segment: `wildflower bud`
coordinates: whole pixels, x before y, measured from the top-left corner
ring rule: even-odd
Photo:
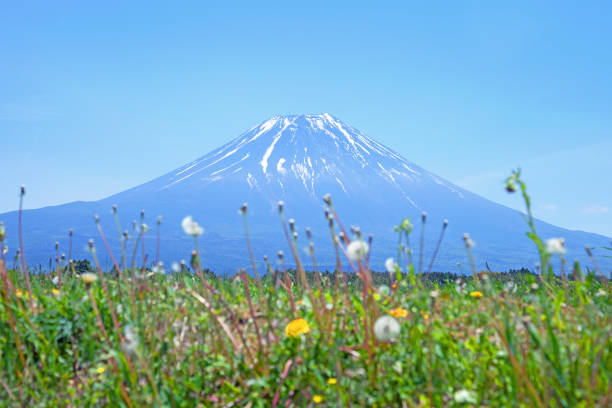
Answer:
[[[283,202],[282,200],[278,202],[278,205],[279,213],[282,213],[283,212],[284,204],[284,200]]]
[[[329,206],[331,206],[332,205],[331,198],[330,194],[328,193],[324,195],[323,199],[325,203]]]
[[[311,241],[309,244],[309,250],[310,254],[313,254],[314,252],[314,245]]]
[[[197,269],[199,264],[199,259],[197,251],[193,250],[191,254],[191,256],[190,263],[193,269]]]
[[[72,237],[74,233],[74,231],[75,230],[71,229],[69,231],[69,236]]]
[[[127,230],[126,229],[123,233],[123,236],[125,240],[128,240],[129,239],[129,235]]]
[[[117,205],[115,204],[113,204],[112,209],[112,213],[115,214],[117,213]]]
[[[247,206],[248,206],[246,202],[244,203],[243,203],[241,208],[240,211],[242,214],[246,214],[247,212]]]
[[[344,241],[345,240],[345,236],[344,232],[339,232],[339,237],[341,241]]]
[[[308,227],[305,229],[308,240],[309,239],[313,238],[312,237],[311,229]]]
[[[66,258],[66,256],[63,252],[61,255],[61,259],[63,263],[64,262]]]
[[[59,243],[57,240],[55,243],[55,250],[57,251],[59,248]]]
[[[298,233],[299,232],[295,231],[293,233],[293,238],[296,239],[297,239],[298,235]]]
[[[96,224],[99,223],[99,217],[96,213],[94,216],[94,220]]]
[[[161,225],[162,221],[162,215],[158,215],[157,220],[157,225]]]
[[[25,187],[26,186],[22,185],[20,187],[20,195],[23,196],[25,195]]]
[[[281,250],[279,250],[278,253],[278,257],[281,261],[283,259],[284,255],[283,251]]]
[[[145,213],[144,208],[142,211],[141,209],[140,215],[141,219],[144,219]]]
[[[516,192],[517,188],[514,178],[515,177],[510,177],[506,180],[505,187],[505,188],[508,193],[512,193]]]
[[[149,231],[149,228],[147,224],[146,223],[142,223],[141,228],[142,233],[145,233]]]
[[[426,222],[427,214],[426,212],[422,212],[422,222],[424,223]]]
[[[89,239],[88,241],[88,245],[90,249],[93,249],[94,245],[94,243],[93,239]]]
[[[448,225],[448,221],[446,218],[443,222],[443,228],[446,228]]]
[[[288,221],[289,226],[291,231],[293,232],[295,229],[295,220],[292,218],[291,217]]]
[[[0,223],[0,242],[3,242],[5,239],[6,235],[6,231],[3,223],[1,221]]]

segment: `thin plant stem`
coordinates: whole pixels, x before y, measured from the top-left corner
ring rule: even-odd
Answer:
[[[27,290],[29,294],[30,309],[34,311],[34,305],[32,295],[32,290],[24,251],[23,238],[22,225],[23,203],[23,198],[25,194],[25,187],[21,185],[21,191],[19,203],[18,222],[19,241],[20,255],[21,262]]]

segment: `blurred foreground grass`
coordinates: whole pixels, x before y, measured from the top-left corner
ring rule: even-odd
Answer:
[[[531,236],[541,253],[540,274],[473,272],[471,277],[460,279],[441,274],[416,273],[409,257],[400,269],[401,257],[411,255],[400,246],[397,259],[388,261],[388,273],[376,274],[367,267],[368,248],[357,231],[334,234],[334,222],[342,228],[327,196],[334,247],[351,263],[352,273],[339,269],[330,275],[304,271],[296,251],[297,269],[250,276],[244,270],[227,280],[201,270],[196,246],[190,263],[192,271],[183,265],[177,273],[163,274],[158,264],[153,268],[117,267],[107,274],[97,268],[96,249],[91,245],[93,269],[77,272],[74,261],[50,274],[28,275],[25,261],[19,270],[7,270],[3,259],[0,263],[0,344],[0,406],[63,407],[108,406],[228,407],[343,406],[383,407],[473,406],[544,407],[608,407],[612,405],[612,304],[608,279],[574,265],[555,275],[549,262],[555,251],[562,256],[562,242],[545,243],[538,238],[527,211]],[[529,208],[529,201],[518,173],[514,173],[507,188],[522,188]],[[192,219],[182,227],[196,239],[201,231]],[[410,223],[405,221],[398,228],[399,237],[410,234]],[[283,222],[290,244],[292,224]],[[465,241],[468,252],[472,243],[467,235]]]

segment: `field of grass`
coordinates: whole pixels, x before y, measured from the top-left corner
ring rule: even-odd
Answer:
[[[329,199],[330,225],[339,259],[351,264],[349,269],[322,274],[304,271],[296,249],[293,253],[298,268],[251,272],[224,279],[202,270],[197,248],[198,225],[186,222],[184,227],[197,241],[189,265],[175,265],[176,272],[164,274],[161,267],[127,267],[122,255],[116,256],[117,266],[106,274],[97,265],[97,248],[91,247],[92,270],[84,271],[74,262],[57,261],[57,270],[50,274],[30,275],[22,258],[17,269],[7,269],[3,251],[0,291],[0,406],[57,407],[113,406],[224,407],[350,406],[371,407],[485,406],[496,407],[612,407],[612,301],[608,278],[563,262],[562,242],[542,242],[533,227],[525,186],[516,172],[508,181],[507,190],[521,190],[527,204],[526,219],[530,237],[541,252],[539,272],[506,274],[473,270],[470,277],[459,279],[448,275],[419,273],[408,248],[399,246],[397,258],[389,261],[386,273],[373,273],[368,266],[368,253],[358,231],[344,232]],[[407,220],[398,227],[398,235],[405,238],[411,231]],[[288,242],[292,244],[291,223],[284,223]],[[560,258],[563,269],[553,270],[552,259]],[[466,236],[466,250],[470,253],[471,240]]]

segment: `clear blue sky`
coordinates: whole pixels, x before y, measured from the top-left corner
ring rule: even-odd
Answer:
[[[0,16],[0,212],[16,209],[19,184],[28,186],[27,207],[33,208],[76,200],[95,200],[146,181],[204,154],[273,114],[330,112],[427,169],[491,200],[519,208],[519,197],[504,194],[501,181],[514,167],[521,166],[535,201],[536,216],[560,226],[612,235],[612,3],[608,2],[470,2],[303,2],[298,7],[288,2],[166,2],[105,2],[25,1],[4,3]]]

